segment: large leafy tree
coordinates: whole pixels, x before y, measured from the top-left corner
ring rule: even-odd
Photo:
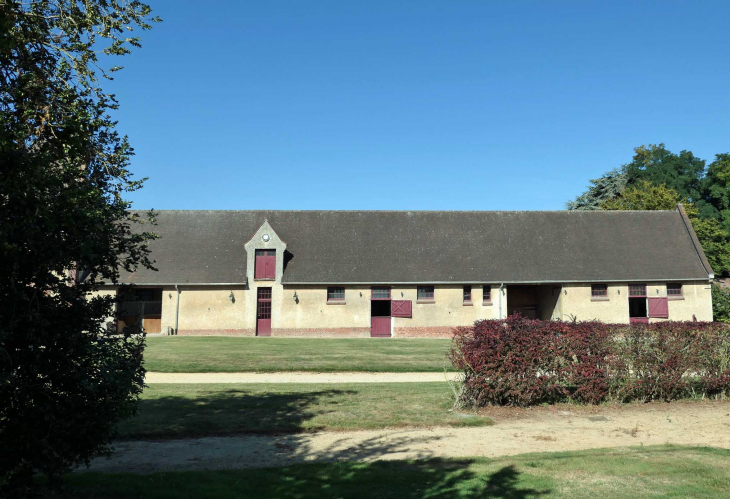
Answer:
[[[678,203],[688,203],[688,199],[683,199],[678,192],[673,189],[667,187],[665,184],[655,185],[645,180],[641,180],[635,185],[626,189],[618,196],[608,199],[601,204],[600,209],[607,210],[675,210]],[[691,205],[686,207],[689,213],[696,214],[696,209]]]
[[[599,210],[604,202],[617,196],[627,187],[628,177],[624,167],[611,170],[599,178],[590,180],[590,185],[587,191],[580,195],[574,200],[567,203],[566,206],[568,210]]]
[[[642,180],[647,181],[655,185],[663,184],[677,192],[680,196],[694,203],[703,218],[717,215],[716,209],[705,201],[706,184],[704,180],[705,172],[705,161],[696,157],[689,151],[681,151],[678,155],[667,150],[664,144],[654,145],[636,147],[632,161],[625,166],[628,177],[628,186]]]
[[[150,7],[137,1],[111,0],[34,0],[28,1],[0,0],[0,257],[0,494],[12,487],[16,496],[30,483],[33,472],[42,471],[54,481],[73,466],[108,448],[115,423],[134,412],[145,374],[140,362],[145,338],[126,331],[118,334],[104,323],[113,311],[113,299],[102,295],[91,297],[101,281],[115,282],[120,268],[130,271],[140,265],[151,267],[146,242],[153,234],[133,227],[148,220],[152,214],[143,218],[130,213],[125,194],[142,186],[128,171],[132,147],[117,132],[110,114],[118,106],[113,96],[104,92],[100,83],[120,67],[108,67],[111,56],[125,55],[140,44],[132,30],[148,29],[152,20]]]
[[[715,160],[709,166],[707,170],[706,179],[707,194],[706,195],[707,201],[713,205],[723,223],[724,228],[730,232],[730,153],[717,154]]]

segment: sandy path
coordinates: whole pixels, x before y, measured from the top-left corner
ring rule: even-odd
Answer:
[[[501,456],[540,451],[555,451],[666,443],[711,446],[730,449],[730,402],[695,402],[691,403],[653,404],[607,408],[574,408],[566,411],[548,410],[521,411],[500,409],[494,412],[495,426],[475,428],[437,428],[421,430],[396,430],[318,433],[274,436],[254,435],[161,441],[140,441],[118,442],[112,458],[98,458],[92,461],[91,470],[147,472],[180,470],[229,469],[282,466],[303,462],[357,460],[363,461],[441,457]]]
[[[455,379],[458,373],[446,373],[442,372],[426,373],[417,372],[399,373],[376,373],[346,372],[324,373],[300,372],[254,373],[171,373],[147,372],[145,382],[149,384],[158,383],[297,383],[367,383],[390,382],[421,382],[444,381],[448,379]]]

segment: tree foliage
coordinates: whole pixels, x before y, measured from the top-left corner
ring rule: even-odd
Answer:
[[[626,189],[618,196],[608,199],[599,206],[604,210],[675,210],[678,203],[688,203],[687,199],[682,199],[680,195],[674,189],[668,188],[665,184],[655,185],[645,180],[641,180],[635,185]],[[688,208],[694,212],[694,208],[690,207]]]
[[[713,320],[719,322],[730,323],[730,291],[717,284],[713,284],[712,287],[713,315]]]
[[[566,204],[567,210],[599,210],[604,202],[617,196],[626,188],[628,180],[628,176],[625,171],[625,167],[616,168],[606,173],[599,178],[590,180],[591,185],[586,192]]]
[[[105,67],[111,56],[126,55],[140,40],[131,36],[134,29],[148,29],[152,20],[150,7],[137,1],[109,0],[41,0],[30,2],[0,0],[0,259],[0,492],[11,487],[18,496],[36,471],[44,472],[53,480],[108,447],[116,422],[134,412],[145,374],[140,362],[145,339],[128,331],[118,335],[104,324],[113,309],[113,299],[102,295],[88,298],[101,282],[116,282],[120,269],[131,271],[141,265],[151,267],[146,242],[155,236],[149,231],[133,230],[136,224],[153,221],[153,213],[144,218],[131,214],[124,194],[142,187],[128,170],[133,148],[117,133],[110,113],[118,107],[113,95],[106,94],[99,83],[120,67]]]
[[[706,180],[707,192],[706,196],[707,200],[715,209],[719,214],[719,218],[722,222],[725,229],[730,233],[730,153],[716,154],[716,159],[709,165],[706,176]],[[718,218],[717,216],[712,218]]]
[[[689,151],[681,151],[678,155],[667,150],[664,144],[650,145],[637,147],[632,161],[625,166],[628,179],[628,185],[636,184],[641,181],[646,181],[655,185],[664,185],[678,193],[681,197],[690,201],[698,208],[700,214],[703,218],[716,215],[714,208],[705,201],[705,192],[706,188],[704,179],[705,169],[705,161],[696,157]]]

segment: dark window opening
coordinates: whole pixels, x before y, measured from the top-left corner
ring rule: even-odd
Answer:
[[[463,301],[467,303],[471,303],[472,299],[471,292],[472,294],[472,286],[470,285],[465,285],[463,288]]]
[[[642,297],[629,297],[629,314],[630,318],[647,318],[647,302],[646,298]]]
[[[591,296],[595,298],[605,298],[608,296],[607,293],[607,285],[605,284],[593,284],[591,287]]]
[[[391,297],[390,292],[391,291],[389,287],[372,287],[372,300],[390,300]]]
[[[484,285],[483,288],[483,301],[486,302],[491,302],[491,285]]]
[[[384,300],[371,300],[371,317],[391,317],[391,300]]]
[[[327,292],[327,301],[345,301],[345,287],[328,287]]]
[[[417,301],[434,301],[434,286],[419,286],[417,289]]]
[[[132,289],[120,289],[119,296],[119,301],[116,307],[117,329],[119,332],[128,326],[134,326],[138,328],[142,328],[148,333],[161,333],[161,327],[162,293],[162,288],[134,288]]]
[[[682,296],[682,284],[680,283],[668,283],[667,286],[667,295],[670,296]]]

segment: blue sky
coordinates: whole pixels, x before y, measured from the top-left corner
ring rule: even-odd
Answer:
[[[144,188],[131,196],[136,209],[417,209],[440,210],[555,210],[584,190],[589,179],[630,160],[636,145],[664,142],[672,151],[690,150],[706,160],[730,149],[730,39],[727,35],[730,2],[544,1],[412,1],[228,1],[146,0],[165,21],[142,35],[143,48],[122,59],[125,68],[109,86],[121,102],[119,131],[128,135],[136,153],[132,169],[138,177],[151,177]]]

